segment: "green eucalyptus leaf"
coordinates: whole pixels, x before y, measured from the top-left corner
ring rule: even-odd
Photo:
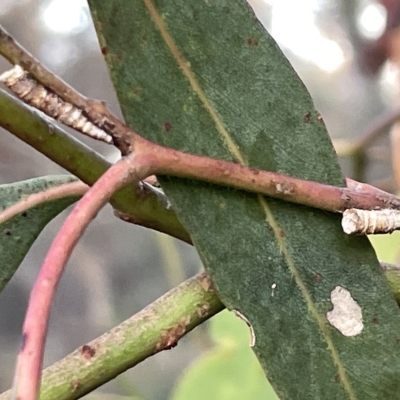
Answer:
[[[400,317],[398,307],[383,276],[372,248],[366,238],[346,236],[341,230],[340,216],[243,192],[195,181],[160,176],[160,181],[178,216],[190,234],[224,304],[242,314],[251,324],[255,333],[255,353],[280,399],[399,399],[400,344]],[[126,121],[140,134],[160,144],[197,154],[232,161],[305,179],[341,186],[344,182],[337,159],[322,121],[306,89],[274,41],[260,24],[245,1],[219,0],[115,0],[111,1],[89,0],[103,53],[106,58]],[[352,315],[356,320],[360,310],[364,326],[347,336],[328,321],[327,314],[332,308],[331,294],[338,286],[348,291],[347,300],[354,299]],[[342,289],[339,304],[347,306],[345,293]]]
[[[32,245],[47,223],[79,198],[78,196],[71,196],[45,201],[30,208],[23,208],[23,211],[4,220],[1,218],[3,213],[12,207],[22,203],[26,203],[26,199],[33,194],[46,191],[52,188],[72,182],[77,180],[71,176],[62,175],[60,176],[47,176],[9,184],[0,185],[0,216],[1,220],[0,227],[0,291],[2,290],[14,274]]]

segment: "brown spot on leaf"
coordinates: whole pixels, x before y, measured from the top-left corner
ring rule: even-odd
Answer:
[[[163,332],[158,342],[155,347],[157,351],[166,350],[170,349],[176,346],[179,339],[183,336],[186,331],[186,327],[190,322],[190,317],[188,316],[182,318],[175,326]]]
[[[169,121],[165,121],[163,125],[164,127],[164,131],[169,132],[172,128],[172,126],[170,122]]]
[[[309,123],[311,118],[311,113],[309,112],[304,116],[303,120],[305,123]]]
[[[317,121],[321,123],[322,124],[324,124],[324,121],[322,116],[320,115],[317,116]]]
[[[335,378],[335,382],[338,383],[342,382],[341,381],[341,379],[339,375],[340,374],[336,374],[334,380]]]
[[[247,38],[247,44],[252,47],[254,47],[258,45],[258,40],[252,37],[248,37],[250,38]]]
[[[101,49],[101,51],[103,55],[107,55],[108,53],[108,48],[105,46],[104,45]]]
[[[25,211],[24,210],[21,214],[22,217],[27,217],[27,212]]]
[[[80,351],[81,351],[82,356],[86,359],[89,360],[96,355],[96,350],[92,347],[88,345],[83,345]]]
[[[10,229],[6,229],[3,231],[4,235],[11,236],[12,234],[11,230]]]
[[[322,275],[318,272],[316,272],[315,275],[315,279],[317,283],[321,282],[322,280]]]
[[[378,318],[375,316],[374,316],[371,321],[373,324],[378,324],[379,322]]]
[[[279,229],[279,236],[280,238],[284,238],[285,237],[285,233],[284,233],[283,229]]]

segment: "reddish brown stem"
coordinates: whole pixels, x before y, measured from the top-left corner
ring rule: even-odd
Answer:
[[[347,188],[353,191],[358,192],[369,193],[378,197],[382,199],[386,199],[387,202],[394,201],[395,203],[398,199],[397,196],[396,196],[369,184],[359,182],[350,178],[345,177],[347,178],[346,179]]]
[[[85,112],[90,119],[98,126],[113,137],[114,142],[124,155],[140,148],[142,149],[151,148],[154,153],[156,148],[161,150],[154,162],[153,174],[166,175],[197,179],[259,193],[284,200],[330,211],[342,211],[348,208],[361,208],[365,209],[386,208],[400,208],[400,200],[388,194],[354,191],[347,188],[340,188],[313,182],[306,181],[271,172],[262,171],[248,167],[207,158],[190,155],[164,148],[151,143],[141,137],[111,113],[103,102],[87,98],[83,96],[45,68],[21,46],[0,26],[0,53],[14,64],[18,64],[31,73],[34,78],[66,101]],[[387,115],[377,124],[378,128],[393,121],[399,117],[398,110]],[[368,143],[375,134],[367,133],[364,140],[360,140],[357,146],[362,147]]]
[[[13,64],[19,65],[28,72],[39,82],[45,87],[51,90],[62,99],[70,103],[79,109],[84,111],[88,118],[97,126],[113,137],[115,145],[122,151],[120,152],[125,155],[132,151],[131,147],[136,133],[128,127],[109,110],[104,102],[88,98],[84,96],[68,85],[62,80],[56,76],[46,68],[7,33],[5,29],[0,25],[0,53],[9,61]]]
[[[260,194],[311,207],[334,212],[340,212],[349,208],[371,209],[390,208],[400,208],[400,199],[378,189],[365,191],[354,190],[295,178],[281,174],[257,169],[237,164],[189,154],[159,146],[139,138],[135,143],[136,150],[147,154],[152,161],[152,173],[156,175],[167,175],[185,178],[191,178]]]
[[[86,227],[99,211],[108,201],[115,191],[131,181],[143,179],[148,173],[138,157],[132,155],[121,160],[112,166],[94,185],[77,204],[66,220],[53,242],[38,276],[30,296],[29,304],[23,328],[23,341],[17,361],[14,384],[14,398],[20,400],[36,400],[39,391],[44,343],[47,330],[48,320],[52,299],[65,265],[77,241],[83,233]]]

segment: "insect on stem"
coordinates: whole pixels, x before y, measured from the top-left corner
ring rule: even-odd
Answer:
[[[354,209],[354,208],[343,211],[342,226],[345,233],[350,234],[377,234],[389,233],[400,229],[400,210],[387,209],[379,210],[368,210]]]
[[[36,81],[28,72],[18,65],[14,65],[16,66],[0,75],[0,82],[2,82],[23,101],[65,125],[71,127],[92,138],[111,144],[113,143],[113,138],[91,122],[83,115],[83,111],[68,103]]]

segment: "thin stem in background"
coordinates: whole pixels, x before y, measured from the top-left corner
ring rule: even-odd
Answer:
[[[378,116],[360,136],[353,144],[353,151],[357,151],[364,150],[370,146],[379,136],[385,132],[385,129],[387,129],[393,124],[400,119],[400,106],[391,110],[385,112]]]
[[[366,165],[367,167],[367,150],[379,137],[387,132],[388,128],[400,120],[400,106],[393,109],[386,111],[374,119],[369,125],[367,129],[354,141],[347,141],[339,140],[335,141],[335,147],[340,155],[351,157],[353,164],[353,175],[356,180],[364,180]]]

